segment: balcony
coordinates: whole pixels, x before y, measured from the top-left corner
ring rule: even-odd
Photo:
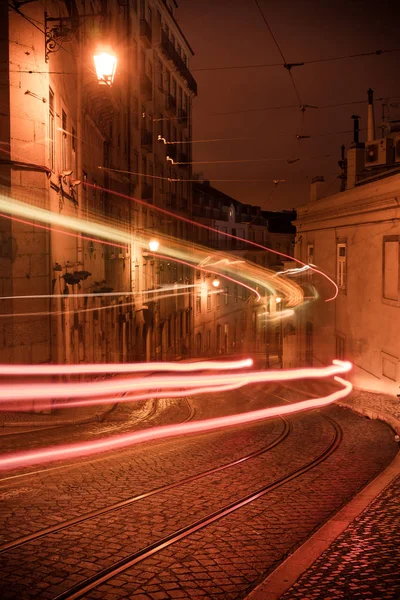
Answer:
[[[142,186],[142,195],[141,193],[142,199],[146,200],[150,203],[152,203],[153,199],[153,188],[152,184],[143,183]]]
[[[179,109],[178,112],[178,124],[182,125],[185,127],[187,127],[188,123],[188,116],[187,111],[183,109]]]
[[[147,100],[151,100],[152,98],[152,80],[145,74],[141,74],[140,77],[140,91],[142,95]]]
[[[143,42],[150,48],[152,44],[152,30],[151,26],[147,21],[146,19],[141,19],[140,22],[140,36]]]
[[[176,98],[170,94],[166,94],[166,101],[165,105],[166,111],[170,114],[175,115],[176,113]]]
[[[189,90],[193,92],[193,94],[197,95],[197,84],[190,72],[187,66],[180,56],[164,31],[161,31],[161,39],[160,50],[169,61],[172,62],[175,67],[182,77],[186,80]]]
[[[146,129],[141,129],[141,147],[149,152],[152,152],[153,142],[153,137],[152,132]]]

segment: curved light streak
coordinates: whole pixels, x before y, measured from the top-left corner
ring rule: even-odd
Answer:
[[[98,306],[87,308],[80,308],[63,310],[53,311],[23,312],[25,313],[10,313],[0,314],[0,318],[11,317],[41,316],[51,316],[71,314],[86,313],[105,310],[118,309],[121,307],[131,306],[135,304],[135,299],[129,302],[114,304],[109,304],[105,306]],[[172,298],[183,296],[190,292],[179,292],[161,295],[156,298],[157,301],[167,298],[174,297]],[[71,298],[75,298],[76,294],[65,294],[60,296],[65,299]],[[144,294],[152,295],[153,290],[146,290],[141,293]],[[153,301],[153,297],[151,299],[147,301]],[[119,294],[120,297],[123,294]],[[0,298],[1,301],[4,298]]]
[[[90,235],[96,235],[107,240],[120,240],[125,245],[135,241],[143,246],[148,241],[141,238],[114,228],[97,223],[92,223],[69,216],[59,215],[38,207],[16,200],[12,201],[0,193],[0,210],[20,218],[21,222],[30,223],[24,219],[28,211],[32,219],[72,229],[81,232],[81,238],[121,247],[120,244],[88,237]],[[151,209],[185,222],[223,235],[229,238],[235,239],[268,252],[281,256],[304,266],[305,264],[300,260],[257,243],[225,232],[221,232],[213,228],[191,220],[156,206],[152,206]],[[125,194],[90,184],[86,181],[84,185],[101,189],[116,196],[128,199],[142,205],[148,207],[148,203]],[[327,275],[314,267],[310,268],[329,280],[335,288],[335,295],[325,301],[333,300],[338,295],[338,288],[335,282]],[[73,235],[69,232],[53,228],[53,231]],[[33,225],[46,229],[51,228],[33,223]]]
[[[299,379],[322,378],[343,374],[351,370],[352,366],[350,362],[340,361],[334,361],[331,366],[319,368],[307,368],[284,370],[258,371],[246,373],[230,373],[206,375],[181,375],[178,380],[170,376],[160,376],[112,380],[84,383],[50,383],[10,384],[6,383],[1,386],[1,394],[0,403],[23,400],[69,398],[85,398],[93,396],[104,396],[137,390],[144,390],[153,389],[168,390],[178,388],[199,387],[199,385],[208,385],[215,386],[236,383],[244,379],[249,383],[261,383],[281,381],[290,381]]]
[[[79,400],[53,404],[53,407],[57,409],[89,406],[109,404],[120,404],[120,403],[141,401],[149,399],[153,399],[166,398],[166,392],[149,392],[141,394],[118,396],[103,398],[97,398],[86,400]],[[247,385],[247,381],[244,379],[236,383],[223,385],[197,387],[168,391],[168,399],[175,398],[179,398],[201,394],[218,393],[236,390]]]
[[[148,294],[156,294],[168,291],[174,291],[182,289],[193,288],[197,284],[176,284],[172,285],[163,285],[156,289],[149,290],[127,291],[110,292],[100,293],[90,292],[92,293],[74,293],[72,298],[88,298],[92,297],[96,298],[101,297],[105,297],[138,296]],[[69,297],[65,294],[38,294],[34,295],[26,295],[4,296],[0,296],[0,300],[31,299],[45,299],[64,298]]]
[[[261,299],[261,296],[257,290],[246,284],[240,281],[218,271],[214,271],[208,268],[203,267],[180,259],[174,258],[174,262],[177,262],[184,265],[206,273],[209,273],[228,280],[245,288],[254,293],[258,301]],[[148,254],[159,257],[163,259],[168,259],[171,257],[157,253],[153,253],[149,252]]]
[[[108,438],[104,438],[93,441],[62,445],[21,452],[0,455],[0,470],[9,470],[59,460],[74,459],[99,453],[123,448],[148,441],[171,438],[176,436],[207,432],[234,426],[257,422],[279,415],[290,414],[314,408],[319,408],[327,405],[348,395],[352,389],[352,384],[339,377],[335,377],[336,381],[342,385],[342,389],[323,397],[306,400],[295,404],[268,408],[250,412],[222,417],[173,425],[169,425],[126,434],[122,434]]]
[[[31,376],[62,375],[67,374],[71,375],[94,374],[127,373],[137,373],[161,371],[176,372],[187,372],[212,369],[215,370],[225,370],[246,368],[253,366],[253,360],[250,358],[234,361],[214,361],[178,362],[114,363],[105,363],[57,365],[16,365],[0,364],[0,375],[7,376]]]
[[[195,226],[202,228],[235,240],[243,242],[251,246],[256,247],[295,262],[304,266],[307,264],[302,261],[294,257],[244,238],[225,232],[216,229],[212,227],[192,220],[157,206],[152,206],[152,209],[158,212]],[[101,189],[106,192],[122,198],[129,199],[137,203],[147,207],[149,206],[147,202],[131,196],[109,189],[97,186],[88,182],[84,182],[85,186]],[[325,302],[333,301],[337,296],[339,292],[339,289],[335,281],[322,271],[313,266],[309,267],[315,272],[319,274],[326,279],[333,285],[335,292],[333,296],[325,300]]]

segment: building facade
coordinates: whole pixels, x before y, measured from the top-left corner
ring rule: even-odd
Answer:
[[[278,270],[282,268],[282,252],[290,257],[293,253],[294,231],[291,221],[294,217],[293,211],[262,211],[260,207],[242,203],[213,188],[207,181],[193,185],[193,218],[200,226],[194,228],[193,237],[195,242],[210,248],[210,272],[196,270],[196,297],[194,309],[194,337],[195,354],[212,356],[224,354],[261,353],[265,356],[267,364],[282,364],[282,329],[275,319],[275,315],[281,308],[275,297],[267,292],[263,285],[263,269]],[[262,296],[260,301],[242,283],[249,283],[240,277],[240,265],[243,261],[252,267],[255,278],[261,282],[256,288]],[[237,264],[237,282],[214,276],[212,262],[220,270],[223,259]],[[264,246],[277,252],[267,251]]]
[[[392,394],[400,394],[400,311],[400,168],[393,153],[375,166],[368,163],[368,149],[374,142],[368,142],[366,147],[356,142],[347,154],[347,189],[337,194],[323,198],[318,197],[318,187],[322,182],[318,178],[312,185],[312,201],[298,209],[296,224],[296,257],[305,262],[315,264],[337,282],[338,294],[336,300],[328,301],[334,294],[333,286],[316,273],[304,275],[305,289],[316,289],[319,297],[298,314],[296,343],[286,350],[286,360],[294,365],[313,364],[317,366],[330,363],[334,358],[349,360],[354,364],[350,377],[358,388]],[[378,140],[377,146],[388,145],[393,142]]]
[[[161,286],[191,279],[191,271],[183,267],[170,271],[159,258],[145,252],[150,236],[161,235],[188,239],[187,224],[174,217],[191,215],[191,164],[173,165],[173,161],[190,164],[192,101],[198,89],[188,67],[193,52],[175,18],[175,0],[46,0],[40,3],[0,3],[2,61],[0,130],[0,182],[2,194],[51,211],[59,217],[59,225],[35,227],[29,219],[0,218],[1,265],[0,280],[2,303],[0,362],[110,362],[170,358],[190,350],[193,337],[191,295],[160,297],[153,292]],[[118,61],[113,81],[97,79],[93,56],[105,51],[115,55]],[[63,230],[62,219],[71,217],[92,225],[93,233]],[[121,241],[105,241],[95,230],[106,224],[122,233]]]

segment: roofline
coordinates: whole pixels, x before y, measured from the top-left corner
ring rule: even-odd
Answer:
[[[193,57],[195,54],[194,52],[186,37],[182,31],[178,23],[175,18],[168,9],[164,0],[160,0],[160,1],[164,6],[167,10],[169,16],[174,23],[174,24],[187,45]],[[172,0],[174,3],[176,8],[179,8],[178,4],[176,0]]]

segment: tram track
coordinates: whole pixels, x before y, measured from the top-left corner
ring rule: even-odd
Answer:
[[[50,473],[56,471],[74,468],[78,464],[82,466],[107,460],[107,457],[101,455],[101,457],[87,461],[78,463],[74,461],[70,463],[55,466],[28,472],[5,476],[0,478],[0,490],[3,482],[9,482],[12,480],[19,480],[36,475],[45,475]],[[136,420],[135,426],[139,426],[156,416],[158,403],[153,399],[149,399],[150,406],[148,412]],[[185,401],[188,407],[188,413],[181,423],[185,423],[193,419],[196,413],[195,409],[191,405],[188,399],[185,397]],[[30,430],[29,432],[22,432],[23,434],[28,433],[34,434],[39,431],[58,430],[72,426],[70,424],[66,424],[64,425],[56,425],[43,429]],[[13,436],[16,434],[4,434],[0,439],[3,437]],[[82,424],[76,424],[79,426]]]
[[[66,520],[28,535],[16,539],[1,545],[0,546],[0,555],[8,551],[51,534],[79,524],[94,518],[105,515],[129,506],[139,501],[184,485],[243,463],[264,454],[281,443],[289,436],[292,431],[292,423],[285,417],[279,417],[284,425],[283,429],[277,438],[262,448],[233,461],[231,461],[220,466],[205,470],[200,473],[185,478],[171,484],[159,487],[139,495],[131,497],[100,509],[86,513],[78,517]],[[186,419],[189,420],[194,416],[195,412],[190,406],[188,401],[190,412]]]
[[[306,464],[246,495],[237,500],[233,501],[193,522],[150,544],[135,552],[129,554],[122,559],[92,575],[59,594],[52,600],[77,600],[95,588],[166,548],[188,537],[198,531],[227,516],[279,488],[310,471],[334,454],[341,444],[343,434],[340,425],[333,419],[325,415],[320,415],[330,423],[333,429],[333,435],[329,443],[319,455],[310,460]]]

